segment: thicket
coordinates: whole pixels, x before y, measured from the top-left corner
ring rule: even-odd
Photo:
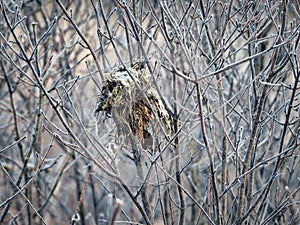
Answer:
[[[99,0],[81,1],[46,0],[20,1],[0,0],[0,224],[183,224],[299,224],[300,178],[299,152],[300,134],[299,106],[300,58],[299,48],[300,28],[300,5],[298,0],[264,1],[237,0],[225,1],[205,0],[183,1],[103,1]]]

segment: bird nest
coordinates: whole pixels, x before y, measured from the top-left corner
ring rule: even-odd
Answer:
[[[172,132],[172,120],[170,115],[158,93],[151,84],[151,76],[142,66],[137,64],[137,65],[118,70],[108,75],[102,89],[101,93],[99,93],[95,112],[97,114],[101,111],[105,112],[107,117],[112,117],[117,125],[119,133],[124,135],[133,134],[140,142],[145,149],[152,146],[153,130],[154,124],[158,125],[159,120],[167,133]],[[158,117],[158,121],[154,119]]]

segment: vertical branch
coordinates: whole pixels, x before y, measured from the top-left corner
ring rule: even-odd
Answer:
[[[85,177],[85,180],[83,185],[81,188],[79,176],[76,175],[79,175],[78,171],[75,171],[79,168],[75,167],[74,166],[75,172],[75,177],[77,185],[78,191],[78,200],[76,208],[73,216],[71,222],[72,225],[75,225],[77,221],[79,221],[81,217],[82,225],[86,224],[85,223],[85,214],[83,210],[83,203],[84,197],[86,193],[86,190],[88,186],[90,174],[89,172]],[[74,153],[73,156],[71,157],[74,157]]]
[[[246,173],[249,168],[250,158],[251,160],[251,155],[254,150],[258,128],[259,128],[260,118],[263,108],[264,101],[266,97],[267,90],[267,86],[263,86],[262,94],[260,95],[258,100],[257,101],[257,105],[254,110],[253,115],[253,126],[250,139],[245,158],[243,164],[242,174],[244,175],[242,178],[239,193],[238,209],[237,216],[237,224],[241,224],[241,221],[240,221],[242,214],[244,204],[245,194],[245,190],[247,182],[247,177]]]
[[[177,185],[180,203],[180,210],[179,225],[183,225],[185,221],[185,202],[184,195],[183,191],[181,187],[182,183],[181,178],[181,173],[180,158],[181,157],[176,157],[175,161],[176,179],[179,185]],[[173,95],[174,101],[173,108],[174,112],[173,114],[174,130],[175,135],[178,131],[178,121],[177,102],[177,81],[176,77],[177,77],[175,73],[173,73]],[[175,138],[174,142],[175,146],[175,156],[179,156],[180,152],[179,151],[179,139],[178,134]],[[172,55],[174,61],[174,56],[172,53]]]
[[[228,171],[227,164],[227,138],[225,133],[227,132],[226,123],[226,118],[227,114],[225,100],[224,96],[223,79],[219,73],[216,76],[218,89],[219,105],[221,108],[221,124],[220,135],[222,139],[221,145],[222,155],[222,160],[221,181],[221,190],[224,191],[226,187],[227,181],[227,175]],[[221,48],[225,47],[223,46],[222,46],[225,39],[225,33],[227,29],[231,16],[231,12],[233,5],[233,0],[231,0],[228,6],[227,7],[227,11],[225,20],[223,28],[219,42]],[[221,202],[222,218],[222,223],[225,223],[227,219],[227,194],[225,194],[222,198]],[[225,56],[222,53],[222,56],[220,66],[222,65],[222,61],[225,60]]]
[[[95,171],[94,170],[92,167],[93,166],[88,166],[89,173],[90,175],[90,179],[89,177],[90,181],[90,186],[92,193],[93,210],[94,215],[94,219],[95,221],[99,221],[99,214],[97,210],[98,202],[95,184],[93,179],[93,175]]]
[[[119,199],[116,199],[116,201],[117,205],[115,210],[114,211],[111,221],[110,225],[114,225],[118,215],[121,209],[122,204],[123,206],[123,201]]]
[[[220,104],[221,110],[221,118],[222,116],[221,122],[221,126],[222,126],[220,130],[222,139],[222,162],[221,183],[221,190],[224,191],[226,187],[227,181],[227,138],[225,134],[226,130],[226,115],[227,115],[225,102],[224,97],[224,91],[222,83],[222,79],[219,73],[216,76],[218,84],[219,106]],[[221,202],[223,222],[225,222],[227,217],[227,195],[225,194]]]
[[[130,140],[132,147],[132,151],[139,179],[141,180],[139,181],[144,181],[144,177],[141,158],[141,154],[140,149],[139,150],[133,136],[132,138],[131,136]],[[150,221],[154,220],[150,217],[152,217],[151,209],[147,192],[147,186],[148,186],[145,181],[144,183],[140,184],[143,186],[140,189],[141,196],[143,205],[147,216],[150,220]],[[130,135],[132,136],[132,134]]]
[[[0,59],[0,63],[1,69],[3,74],[9,91],[10,100],[11,108],[13,115],[14,122],[15,138],[16,141],[20,139],[19,127],[18,123],[18,119],[17,115],[16,108],[13,95],[13,90],[11,86],[11,84],[8,77],[4,67],[3,65],[3,61],[1,60]],[[23,147],[21,143],[19,142],[18,141],[17,145],[19,149],[21,160],[24,162],[25,159]]]
[[[204,118],[203,110],[202,95],[199,83],[196,83],[197,93],[197,97],[199,109],[199,113],[200,123],[202,133],[204,142],[209,159],[210,165],[211,181],[213,188],[212,192],[213,191],[216,209],[216,218],[217,224],[221,224],[220,218],[219,201],[219,197],[216,182],[215,178],[214,163],[212,157],[210,148],[206,131],[205,123]]]

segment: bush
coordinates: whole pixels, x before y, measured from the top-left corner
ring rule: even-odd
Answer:
[[[0,43],[0,171],[2,179],[0,185],[0,222],[5,224],[231,224],[298,224],[300,192],[299,148],[300,138],[299,102],[300,62],[299,46],[300,8],[298,1],[157,1],[7,1],[1,0]],[[147,75],[147,79],[139,77],[134,73]],[[115,76],[124,76],[127,84]]]

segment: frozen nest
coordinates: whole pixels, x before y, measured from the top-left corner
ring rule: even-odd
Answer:
[[[119,132],[124,135],[133,134],[140,142],[144,148],[152,147],[152,138],[155,131],[154,127],[163,127],[166,134],[171,134],[173,129],[172,119],[170,115],[158,93],[151,84],[151,76],[141,64],[136,64],[135,66],[129,67],[115,71],[108,75],[103,85],[102,91],[98,95],[97,103],[95,111],[97,115],[100,111],[104,111],[107,117],[112,117],[116,124]],[[161,126],[158,125],[159,122]]]

